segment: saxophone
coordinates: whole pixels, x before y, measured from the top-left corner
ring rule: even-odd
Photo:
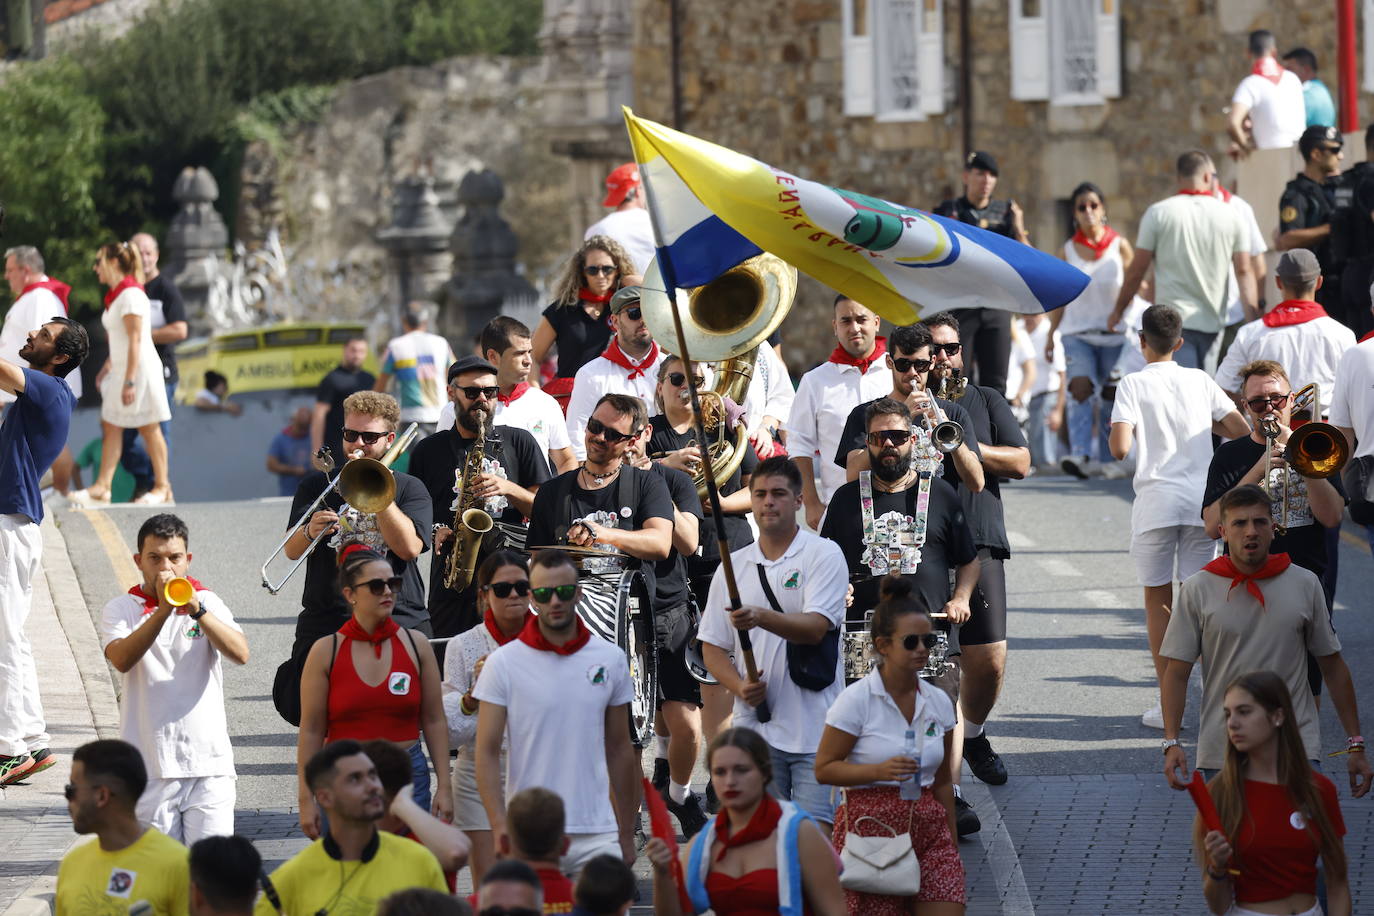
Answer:
[[[487,420],[485,413],[479,413],[478,436],[467,457],[454,501],[453,544],[446,566],[444,584],[447,588],[462,590],[472,582],[482,537],[493,528],[494,520],[489,513],[478,507],[479,500],[472,494],[472,481],[483,473]]]

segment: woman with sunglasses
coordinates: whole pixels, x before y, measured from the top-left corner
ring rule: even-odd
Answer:
[[[919,679],[936,639],[928,613],[907,579],[887,576],[871,624],[871,649],[879,659],[877,667],[861,680],[847,687],[831,706],[815,760],[816,779],[823,784],[846,787],[843,805],[837,810],[833,838],[837,850],[843,850],[847,834],[882,836],[909,834],[920,865],[920,890],[913,898],[846,891],[848,913],[866,916],[913,914],[920,916],[955,916],[964,912],[966,898],[964,870],[958,851],[951,763],[956,716],[949,694]]]
[[[1109,460],[1110,407],[1101,399],[1101,392],[1121,353],[1123,336],[1109,327],[1109,320],[1134,252],[1129,242],[1108,225],[1105,197],[1098,185],[1084,181],[1071,194],[1072,216],[1071,236],[1064,244],[1062,258],[1088,275],[1091,282],[1074,301],[1050,314],[1050,347],[1056,331],[1061,335],[1068,391],[1067,416],[1070,454],[1063,459],[1063,468],[1078,477],[1087,477],[1087,461],[1105,462]]]
[[[1274,672],[1259,671],[1236,678],[1224,693],[1224,712],[1228,737],[1223,768],[1208,784],[1223,830],[1208,830],[1199,815],[1193,826],[1193,847],[1203,874],[1204,895],[1211,913],[1247,916],[1266,914],[1321,916],[1323,910],[1316,897],[1317,862],[1321,860],[1326,881],[1327,915],[1348,916],[1353,912],[1343,837],[1346,832],[1334,784],[1309,764],[1286,682]]]
[[[478,793],[475,765],[475,745],[479,704],[472,693],[488,654],[516,638],[531,617],[528,568],[524,556],[509,550],[498,550],[487,557],[477,569],[478,607],[483,622],[453,638],[445,655],[442,691],[450,745],[458,750],[454,770],[454,826],[466,832],[472,844],[470,864],[473,887],[477,887],[496,856],[490,824]],[[504,776],[506,744],[503,739],[501,772]]]
[[[409,749],[414,775],[414,800],[445,821],[452,821],[453,801],[448,766],[448,740],[437,661],[424,633],[401,628],[391,616],[402,581],[385,556],[355,541],[339,548],[339,587],[353,614],[336,635],[319,638],[311,648],[301,676],[301,719],[297,745],[300,823],[305,834],[313,840],[321,836],[321,816],[303,776],[307,761],[326,744],[346,738],[361,741],[385,739]],[[436,765],[436,790],[431,798],[428,768],[420,742],[421,733]]]
[[[609,305],[611,297],[635,271],[629,256],[619,243],[607,236],[597,235],[585,241],[569,261],[555,286],[557,298],[543,312],[532,339],[532,365],[529,378],[531,384],[539,384],[541,366],[553,347],[557,348],[557,366],[552,379],[543,390],[554,397],[566,412],[577,370],[603,352],[610,338]]]

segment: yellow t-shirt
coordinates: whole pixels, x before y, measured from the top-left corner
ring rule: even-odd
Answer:
[[[150,903],[156,916],[184,916],[188,911],[188,849],[150,826],[135,843],[119,851],[106,852],[96,838],[71,850],[60,864],[56,894],[56,916],[124,916],[132,906],[142,901]]]
[[[449,894],[448,885],[434,855],[419,843],[381,831],[378,851],[369,862],[335,860],[323,849],[323,840],[317,840],[271,873],[270,879],[277,891],[284,914],[312,914],[326,908],[330,916],[372,916],[380,900],[397,891],[414,887],[423,887]],[[255,916],[276,916],[277,910],[260,893],[255,909]]]

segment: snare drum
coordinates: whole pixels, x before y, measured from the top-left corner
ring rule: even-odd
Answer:
[[[873,610],[867,610],[861,619],[845,619],[841,636],[841,654],[846,685],[854,683],[872,672],[877,663],[876,655],[871,650],[872,641],[870,631]],[[946,632],[938,628],[934,630],[937,637],[937,645],[929,651],[927,664],[918,674],[923,680],[941,677],[948,668],[949,639]]]

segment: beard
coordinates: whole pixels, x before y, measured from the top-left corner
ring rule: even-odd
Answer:
[[[480,433],[479,414],[483,423],[490,424],[490,412],[482,407],[458,410],[458,421],[463,428],[473,433]]]
[[[910,466],[910,449],[902,450],[894,448],[885,448],[875,456],[870,454],[871,461],[875,475],[885,483],[894,483],[902,479],[906,474]]]

